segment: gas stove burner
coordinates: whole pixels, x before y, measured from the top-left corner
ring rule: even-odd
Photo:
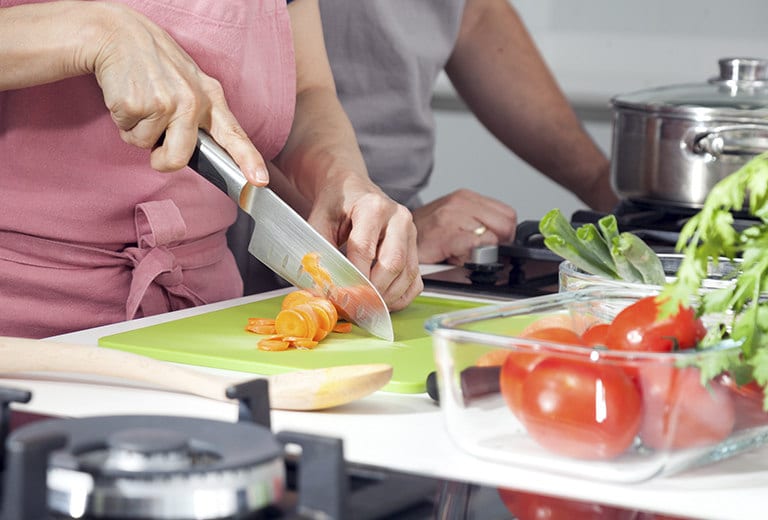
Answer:
[[[0,520],[130,519],[177,520],[284,518],[343,518],[347,494],[342,440],[334,438],[284,431],[273,434],[269,428],[268,384],[266,379],[256,379],[228,387],[226,396],[238,400],[239,420],[235,423],[180,416],[130,415],[59,419],[34,417],[26,421],[13,421],[9,404],[29,402],[32,393],[0,386],[0,468],[2,472]],[[287,471],[291,458],[283,456],[287,445],[300,447],[300,455],[295,458],[294,484],[300,491],[297,497],[288,498]]]
[[[8,442],[13,454],[14,447],[25,449],[43,439],[65,438],[67,444],[51,453],[47,470],[48,506],[52,512],[71,517],[158,519],[182,518],[198,519],[238,518],[280,501],[285,478],[281,447],[269,430],[254,423],[228,423],[194,418],[149,416],[105,416],[91,418],[50,420],[33,424],[11,435]]]

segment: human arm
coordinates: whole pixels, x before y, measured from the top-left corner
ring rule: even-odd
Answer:
[[[233,156],[251,182],[262,185],[267,183],[268,175],[264,161],[228,108],[219,82],[206,75],[167,33],[143,15],[121,4],[106,2],[67,0],[0,8],[0,90],[19,89],[53,82],[77,76],[92,74],[102,90],[105,104],[125,142],[151,151],[151,166],[160,171],[174,171],[186,165],[194,150],[198,128],[206,129],[217,142]]]
[[[481,122],[507,147],[537,169],[572,192],[594,210],[609,211],[616,205],[617,198],[610,185],[609,161],[586,132],[555,80],[519,16],[507,0],[467,0],[459,36],[453,53],[446,66],[446,71],[457,91]]]
[[[370,180],[351,125],[338,100],[324,45],[317,0],[299,0],[290,4],[289,11],[292,21],[297,72],[297,98],[295,118],[286,145],[273,162],[312,205],[309,221],[320,233],[337,245],[345,247],[347,256],[377,287],[391,311],[403,308],[424,288],[419,274],[416,241],[416,229],[409,211],[389,198]]]

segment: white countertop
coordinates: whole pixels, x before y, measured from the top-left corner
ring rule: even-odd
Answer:
[[[399,471],[451,480],[465,481],[497,487],[509,487],[638,509],[717,520],[765,517],[765,497],[768,490],[768,447],[737,456],[725,461],[672,477],[655,479],[641,484],[619,485],[565,477],[483,461],[461,451],[452,441],[445,430],[440,410],[426,394],[413,395],[378,392],[359,401],[322,412],[272,411],[273,431],[291,430],[343,438],[346,459],[351,463],[384,467]],[[33,401],[20,407],[35,412],[74,416],[125,414],[183,415],[230,421],[236,418],[236,405],[193,396],[146,388],[103,378],[89,378],[78,381],[32,376],[0,379],[0,384],[33,391]],[[56,341],[95,345],[102,336],[274,296],[284,291],[267,293],[78,332],[52,338]],[[206,371],[227,372],[200,368]]]

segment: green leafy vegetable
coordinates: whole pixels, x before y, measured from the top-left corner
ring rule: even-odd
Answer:
[[[741,343],[741,356],[737,359],[721,360],[722,365],[739,374],[742,381],[753,379],[765,388],[768,382],[768,300],[765,296],[768,292],[768,152],[753,158],[740,169],[723,179],[712,189],[700,211],[683,226],[676,248],[684,254],[676,279],[663,287],[662,296],[669,296],[661,311],[665,313],[674,313],[680,302],[698,301],[701,314],[721,315],[720,326],[712,327],[705,343],[712,345],[727,337]],[[719,262],[721,257],[731,260],[741,258],[733,286],[725,289],[705,292],[699,290],[707,274],[708,262]],[[754,224],[740,231],[734,226],[734,212],[746,212],[755,218]]]
[[[655,251],[636,235],[625,232],[614,238],[613,241],[615,251],[614,258],[619,257],[623,257],[639,274],[643,283],[649,284],[660,285],[666,283],[666,276],[662,265]]]
[[[562,257],[570,261],[579,268],[589,273],[602,275],[612,278],[617,278],[615,266],[604,261],[605,255],[603,251],[605,244],[601,243],[601,239],[597,240],[593,237],[579,238],[576,231],[558,209],[548,212],[541,220],[539,226],[541,232],[544,237],[544,244],[551,250]]]
[[[553,209],[542,218],[539,225],[540,231],[544,237],[544,244],[551,250],[587,273],[633,282],[660,285],[665,282],[663,266],[654,251],[637,236],[628,232],[619,233],[615,215],[608,215],[601,218],[596,226],[590,222],[575,229],[563,215],[559,209]]]

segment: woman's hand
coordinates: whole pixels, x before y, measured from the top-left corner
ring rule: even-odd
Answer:
[[[159,171],[178,170],[187,164],[194,150],[198,128],[204,128],[233,157],[251,182],[260,185],[267,184],[268,176],[263,159],[228,108],[220,83],[204,73],[184,50],[161,28],[137,11],[118,3],[82,1],[63,1],[20,5],[0,9],[0,29],[4,36],[0,67],[4,72],[0,82],[0,89],[20,88],[52,82],[79,75],[94,74],[103,93],[105,103],[125,142],[151,151],[151,165]]]
[[[94,73],[104,93],[105,102],[124,141],[142,148],[152,149],[164,133],[163,143],[152,150],[151,161],[153,168],[161,171],[178,170],[187,164],[195,146],[198,127],[207,130],[218,144],[227,150],[249,179],[256,184],[266,184],[268,176],[264,161],[228,108],[220,83],[203,72],[186,52],[163,30],[142,15],[125,7],[115,4],[109,6],[111,13],[105,17],[105,31],[94,60]]]
[[[418,232],[418,254],[420,262],[426,264],[440,263],[445,261],[457,265],[461,265],[470,260],[473,249],[481,246],[509,242],[514,238],[517,222],[517,216],[514,209],[501,202],[466,189],[461,189],[416,209],[413,214]]]
[[[361,272],[368,277],[381,294],[390,311],[397,311],[407,306],[423,289],[423,282],[419,271],[416,242],[416,229],[409,211],[389,198],[368,179],[352,173],[340,183],[326,185],[315,202],[308,221],[322,234],[338,245],[346,248],[346,255]]]

